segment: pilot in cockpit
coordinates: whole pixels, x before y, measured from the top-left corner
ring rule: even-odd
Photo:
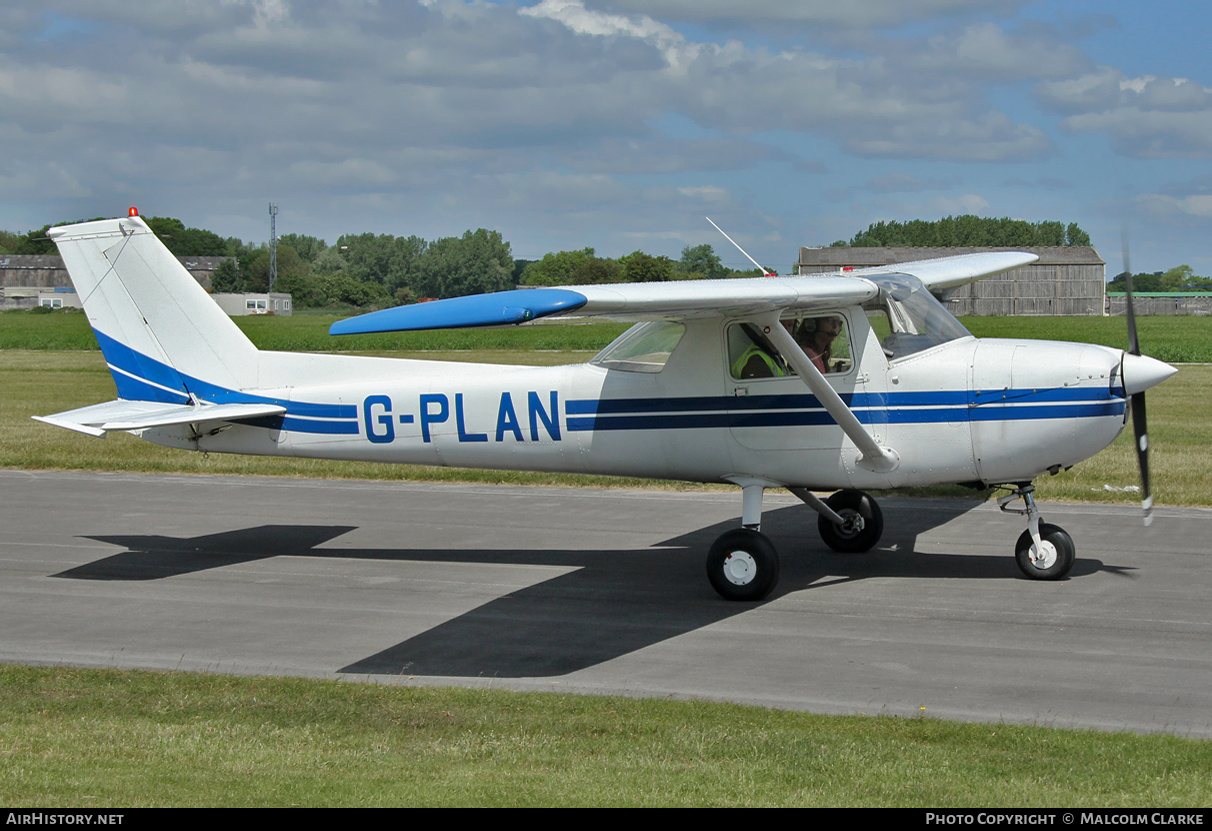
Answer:
[[[734,358],[731,368],[733,377],[739,379],[782,377],[796,374],[785,359],[765,336],[752,324],[742,324],[730,330],[731,351]],[[833,353],[834,345],[842,331],[842,319],[835,314],[812,318],[783,320],[783,324],[818,370],[824,373],[844,371],[844,367],[836,365]],[[847,353],[843,351],[843,362]]]
[[[836,315],[814,318],[809,318],[799,321],[792,334],[807,356],[821,373],[828,373],[835,367],[831,364],[833,344],[840,334],[842,325],[841,318]]]

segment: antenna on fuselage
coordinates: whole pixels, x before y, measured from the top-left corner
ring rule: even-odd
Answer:
[[[762,272],[763,276],[771,277],[778,276],[776,272],[769,270],[764,267],[753,258],[709,217],[705,217],[714,227],[748,259]]]

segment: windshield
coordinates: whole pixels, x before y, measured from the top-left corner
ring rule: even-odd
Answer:
[[[893,361],[950,341],[971,336],[967,329],[927,290],[917,278],[905,274],[880,275],[870,279],[880,287],[880,296],[864,305],[864,309],[886,355]]]

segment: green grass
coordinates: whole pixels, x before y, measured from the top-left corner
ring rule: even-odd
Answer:
[[[724,704],[366,685],[313,680],[0,666],[0,803],[15,807],[366,805],[719,805],[999,807],[1190,807],[1212,805],[1212,743],[1177,738],[879,717],[827,717]],[[115,390],[82,315],[18,314],[0,314],[0,319],[0,467],[190,472],[585,485],[652,486],[638,480],[193,454],[158,447],[120,433],[102,441],[41,425],[28,417],[112,399]],[[1206,411],[1212,367],[1189,366],[1149,395],[1158,502],[1212,505],[1204,479],[1212,460]],[[586,360],[623,327],[600,324],[467,332],[374,336],[346,348],[434,358],[554,364]],[[1135,501],[1135,496],[1102,491],[1136,482],[1130,439],[1124,435],[1113,447],[1068,473],[1038,481],[1040,499]],[[977,335],[1064,338],[1111,344],[1123,321],[983,318],[966,321]],[[262,348],[326,350],[330,316],[243,319],[239,323]],[[1204,319],[1142,319],[1141,337],[1151,353],[1172,361],[1149,346],[1167,340],[1190,345],[1197,360],[1212,360]]]
[[[0,468],[286,476],[320,478],[469,482],[491,484],[554,485],[589,487],[695,487],[681,483],[654,483],[650,480],[564,474],[518,472],[217,454],[208,455],[160,447],[124,433],[114,433],[102,440],[33,421],[30,416],[57,412],[114,399],[117,390],[99,352],[0,351]],[[423,358],[556,364],[588,359],[593,352],[486,352],[424,353]],[[405,358],[412,353],[391,353]]]
[[[258,348],[277,351],[346,352],[378,352],[496,350],[533,351],[540,350],[585,351],[596,353],[627,328],[627,324],[594,323],[392,333],[335,337],[328,334],[329,325],[345,316],[328,314],[308,314],[289,316],[248,316],[232,318]],[[0,313],[0,349],[69,350],[98,350],[85,314],[72,310],[50,314],[15,311]]]
[[[343,316],[328,314],[308,314],[285,317],[257,316],[233,318],[259,348],[286,351],[346,351],[367,352],[497,350],[533,351],[538,350],[599,351],[625,329],[627,324],[599,323],[535,325],[518,327],[395,333],[336,337],[327,335],[328,327]],[[1128,346],[1124,318],[1082,317],[966,317],[961,321],[978,337],[1032,338],[1094,343],[1120,348]],[[43,315],[21,311],[0,313],[0,349],[97,350],[84,314],[71,311]],[[1177,316],[1173,317],[1141,317],[1137,322],[1143,352],[1166,362],[1212,362],[1212,317]]]
[[[1212,741],[999,724],[986,725],[885,717],[829,717],[718,703],[372,685],[297,679],[247,678],[179,673],[0,666],[0,804],[19,807],[272,806],[654,806],[1181,807],[1212,805]]]
[[[977,337],[988,337],[1055,340],[1099,344],[1124,349],[1128,347],[1126,322],[1123,317],[964,317],[961,322]],[[1212,362],[1212,316],[1151,316],[1137,318],[1138,339],[1143,352],[1160,360],[1171,363]]]
[[[0,313],[0,345],[10,344],[0,358],[0,467],[265,475],[574,486],[695,488],[687,484],[607,477],[217,455],[209,456],[162,448],[121,433],[99,440],[33,422],[29,415],[52,413],[112,399],[116,393],[83,314]],[[1207,414],[1208,389],[1212,388],[1212,366],[1183,366],[1177,376],[1149,393],[1153,482],[1157,504],[1212,506],[1212,492],[1206,487],[1206,471],[1212,468],[1212,431]],[[586,324],[359,336],[357,345],[368,353],[450,360],[551,365],[586,361],[623,329],[619,324]],[[1106,451],[1064,473],[1036,480],[1039,500],[1132,503],[1140,496],[1124,489],[1139,484],[1130,428]],[[966,323],[981,336],[1058,337],[1122,347],[1123,320],[1111,318],[967,318]],[[325,334],[334,316],[310,315],[291,317],[247,317],[236,319],[259,347],[316,349],[353,342]],[[1142,317],[1140,336],[1145,344],[1186,344],[1191,352],[1212,361],[1212,319]],[[909,491],[921,495],[980,498],[971,491],[947,486]]]

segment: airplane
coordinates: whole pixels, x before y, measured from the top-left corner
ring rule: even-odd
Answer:
[[[1065,530],[1042,521],[1032,481],[1078,464],[1111,444],[1134,411],[1146,516],[1150,507],[1143,393],[1177,370],[1140,354],[1131,317],[1129,351],[1079,343],[974,338],[933,294],[1034,262],[1037,256],[1019,252],[971,254],[821,275],[519,289],[381,310],[335,322],[331,335],[518,324],[555,316],[599,317],[636,323],[586,364],[554,367],[509,366],[257,350],[132,209],[126,217],[50,228],[117,386],[117,400],[35,419],[98,437],[120,430],[164,446],[196,451],[643,477],[736,485],[741,491],[741,523],[718,538],[706,554],[708,582],[725,600],[758,601],[778,583],[779,553],[760,529],[764,491],[784,487],[817,512],[820,537],[834,551],[859,554],[877,545],[883,530],[882,512],[868,491],[948,483],[1006,490],[997,504],[1028,519],[1014,549],[1017,564],[1027,578],[1059,581],[1072,569],[1076,548]]]

